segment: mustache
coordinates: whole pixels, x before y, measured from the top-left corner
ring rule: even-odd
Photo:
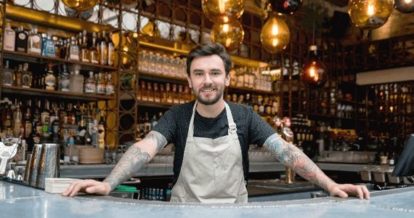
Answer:
[[[212,89],[217,88],[213,85],[211,84],[209,85],[203,85],[205,86],[201,87],[201,90],[206,89]]]

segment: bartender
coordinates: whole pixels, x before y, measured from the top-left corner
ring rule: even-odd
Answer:
[[[133,176],[136,172],[153,158],[165,145],[172,143],[176,146],[174,160],[174,185],[172,191],[171,202],[234,203],[245,203],[249,200],[246,185],[248,171],[248,145],[253,144],[262,145],[277,157],[280,162],[290,167],[304,178],[326,190],[333,196],[345,198],[351,195],[368,200],[370,193],[364,185],[338,184],[325,175],[305,154],[294,145],[283,140],[273,129],[269,124],[264,121],[248,106],[227,102],[223,99],[224,89],[230,85],[230,78],[231,60],[223,45],[212,43],[196,47],[189,54],[187,58],[187,77],[189,85],[196,97],[195,101],[172,107],[159,121],[152,131],[142,140],[132,145],[125,153],[107,178],[103,182],[92,180],[83,180],[72,183],[62,195],[67,196],[74,196],[79,192],[106,195],[118,185]]]

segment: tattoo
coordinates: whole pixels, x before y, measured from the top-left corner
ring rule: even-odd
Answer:
[[[272,153],[276,156],[281,163],[290,167],[297,173],[304,178],[318,185],[328,191],[328,185],[334,182],[322,172],[316,164],[305,155],[302,151],[292,144],[285,141],[276,133],[272,135],[265,141],[264,146]]]
[[[150,156],[148,152],[142,152],[140,148],[134,145],[132,145],[125,153],[114,168],[108,177],[104,181],[110,183],[111,190],[115,189],[116,186],[120,184],[124,181],[132,177],[135,172],[137,171],[148,162],[150,161]]]
[[[159,152],[166,144],[167,146],[167,139],[160,133],[156,131],[151,131],[145,136],[144,140],[148,139],[156,142],[156,152]]]

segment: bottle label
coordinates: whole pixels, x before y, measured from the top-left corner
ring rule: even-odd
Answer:
[[[15,49],[15,32],[11,30],[12,31],[8,31],[6,30],[4,38],[4,46],[3,46],[5,50],[12,51],[16,50]]]
[[[95,84],[91,83],[86,83],[85,86],[85,93],[95,93],[96,89],[96,88]]]

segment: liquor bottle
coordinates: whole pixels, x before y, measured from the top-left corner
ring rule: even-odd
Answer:
[[[89,50],[87,40],[87,32],[85,29],[81,34],[82,38],[80,46],[81,46],[81,56],[81,61],[86,62],[91,62],[90,59]]]
[[[98,125],[98,147],[101,149],[105,149],[105,125],[104,114],[102,110],[100,114],[100,119]]]
[[[96,85],[94,77],[93,71],[89,71],[89,77],[85,80],[85,84],[84,91],[86,93],[95,93],[96,91]]]
[[[165,91],[167,95],[166,98],[166,103],[171,104],[173,103],[173,97],[171,91],[171,85],[170,83],[166,83],[166,89]]]
[[[108,65],[110,66],[114,66],[115,56],[115,52],[114,45],[112,39],[112,33],[110,33],[108,38],[107,39],[108,58]]]
[[[75,68],[73,72],[75,73],[71,73],[70,78],[70,83],[69,88],[71,92],[78,93],[83,93],[84,76],[80,74],[79,67],[73,67]]]
[[[10,61],[6,60],[5,67],[3,70],[3,76],[2,80],[3,78],[2,84],[5,86],[12,86],[13,84],[13,69],[12,71],[9,67],[9,62]]]
[[[40,116],[41,116],[41,127],[42,125],[41,139],[39,139],[43,142],[50,142],[49,140],[50,134],[51,136],[50,129],[50,112],[49,101],[47,100],[45,100],[45,104]]]
[[[104,79],[103,73],[99,73],[98,76],[97,86],[96,89],[97,89],[96,93],[99,94],[105,94],[106,92],[105,81],[105,77]]]
[[[19,52],[25,52],[26,54],[27,50],[28,35],[27,33],[23,28],[21,25],[16,32],[15,46],[15,50]]]
[[[177,84],[173,84],[172,86],[172,90],[171,94],[173,99],[173,104],[179,104],[179,98],[178,100],[179,93],[177,93]]]
[[[78,45],[75,37],[73,36],[72,35],[71,40],[69,46],[69,52],[67,58],[69,60],[73,60],[78,61],[80,60],[79,56],[80,52],[79,45]]]
[[[14,71],[14,85],[17,87],[21,87],[22,85],[22,66],[23,65],[19,64],[17,70]]]
[[[158,83],[154,83],[153,88],[154,92],[153,97],[154,95],[154,102],[159,103],[161,102],[161,92],[160,94]]]
[[[41,47],[42,42],[42,38],[40,34],[37,33],[37,28],[33,28],[28,37],[28,53],[33,54],[35,54],[40,55],[41,53],[42,45]]]
[[[22,79],[22,87],[25,88],[31,88],[32,84],[32,72],[28,70],[29,65],[27,64],[29,63],[25,63],[23,64]]]
[[[17,99],[15,99],[15,108],[13,112],[13,125],[12,123],[13,129],[13,135],[16,137],[20,137],[23,132],[21,132],[22,128],[22,123],[23,117],[21,109],[21,102],[17,102]]]
[[[31,102],[33,101],[29,100],[26,106],[26,110],[24,116],[23,115],[24,134],[24,138],[26,138],[26,139],[31,135],[32,131],[32,124],[31,107],[32,107]]]
[[[106,80],[105,91],[106,95],[113,95],[114,93],[114,87],[112,79],[112,75],[111,73],[107,73],[106,76],[107,77]]]
[[[152,90],[152,84],[151,82],[147,82],[147,97],[149,102],[154,102],[154,92]]]
[[[48,65],[47,75],[45,77],[45,89],[48,90],[55,90],[56,84],[56,78],[53,71],[53,66],[50,62]]]
[[[46,34],[42,34],[42,56],[53,57],[55,57],[56,54],[54,41],[52,40],[51,36]]]
[[[10,22],[6,22],[6,26],[4,30],[4,44],[3,46],[4,50],[11,51],[15,51],[15,49],[16,33],[11,27]]]
[[[108,49],[107,44],[106,33],[107,32],[103,31],[101,37],[99,41],[99,49],[98,47],[100,58],[99,56],[99,61],[101,65],[108,65]]]
[[[145,81],[140,81],[139,94],[140,97],[138,98],[143,101],[148,101],[148,96],[147,92],[146,83]]]
[[[67,71],[67,65],[63,65],[63,71],[59,76],[59,90],[63,92],[69,92],[70,90],[70,76],[68,72]]]
[[[92,34],[92,41],[89,52],[90,60],[91,63],[95,64],[99,64],[99,55],[97,43],[97,34],[98,33],[94,32]]]

